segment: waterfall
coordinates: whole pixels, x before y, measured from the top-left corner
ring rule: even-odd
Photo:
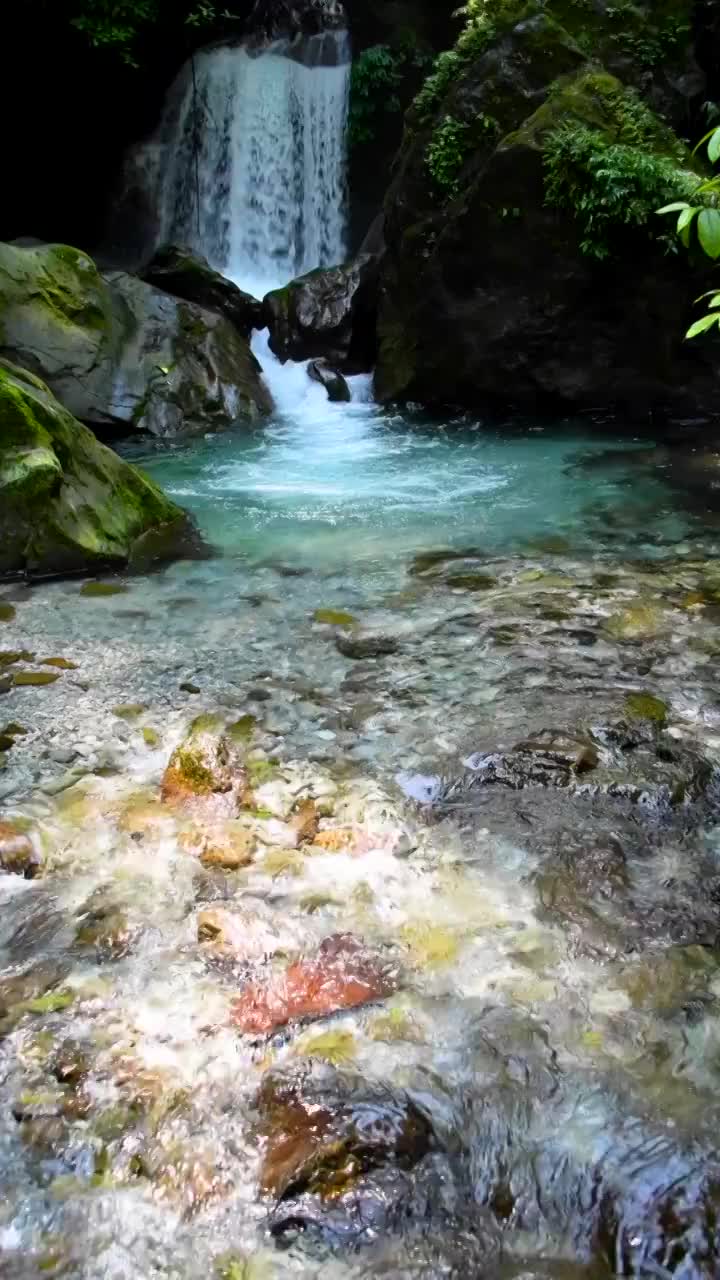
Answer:
[[[169,96],[158,136],[145,152],[144,165],[155,170],[158,241],[188,244],[201,252],[214,267],[257,296],[313,268],[343,261],[345,250],[346,202],[346,128],[350,70],[350,46],[347,32],[331,32],[295,41],[279,41],[260,52],[245,46],[221,46],[201,51],[182,71]]]

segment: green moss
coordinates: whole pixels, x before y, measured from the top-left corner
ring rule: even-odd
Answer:
[[[322,608],[315,611],[313,615],[313,620],[318,623],[334,626],[349,626],[356,625],[357,621],[354,615],[344,611],[326,608]]]
[[[187,747],[179,749],[175,758],[175,766],[183,778],[195,793],[199,794],[213,792],[215,781],[211,770],[206,766],[200,753]]]
[[[23,1012],[39,1015],[63,1011],[74,1002],[75,994],[67,990],[51,992],[36,998],[22,1003],[18,1008]]]
[[[639,692],[628,695],[625,701],[625,707],[626,713],[630,718],[664,724],[667,719],[667,706],[665,702],[646,692]]]
[[[249,785],[254,788],[259,787],[277,777],[279,767],[277,761],[273,760],[258,759],[248,761],[246,766]]]
[[[257,723],[256,717],[250,714],[246,714],[233,723],[227,726],[226,733],[231,740],[239,744],[246,744],[250,742],[253,736]]]
[[[334,1065],[342,1065],[353,1061],[357,1054],[357,1044],[354,1036],[351,1032],[342,1030],[330,1030],[301,1043],[298,1047],[298,1052],[303,1056],[319,1058]]]
[[[208,733],[215,734],[219,733],[223,730],[224,724],[222,717],[214,713],[203,713],[192,721],[190,729],[190,735],[196,735]]]
[[[158,732],[153,727],[142,727],[142,734],[145,744],[152,749],[158,747],[161,740]]]
[[[134,720],[147,710],[146,704],[120,704],[112,708],[112,714],[124,720]]]
[[[15,673],[13,677],[13,684],[16,686],[43,686],[55,683],[60,677],[59,673],[55,672],[43,672],[21,671]]]

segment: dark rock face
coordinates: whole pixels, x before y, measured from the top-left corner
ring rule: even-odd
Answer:
[[[386,202],[386,252],[380,288],[377,395],[383,401],[412,399],[427,404],[514,405],[522,409],[604,409],[640,417],[658,412],[674,418],[710,417],[720,410],[720,386],[707,347],[682,341],[691,302],[704,287],[682,255],[669,255],[651,236],[652,226],[623,230],[602,263],[581,251],[582,234],[573,216],[546,203],[545,164],[547,139],[560,125],[581,124],[618,138],[617,127],[602,105],[603,94],[616,98],[629,85],[640,88],[652,107],[675,120],[703,80],[692,57],[690,32],[679,42],[674,66],[668,55],[651,71],[639,68],[632,52],[622,50],[604,6],[595,6],[591,30],[564,29],[560,5],[551,5],[486,42],[430,106],[410,113],[405,143]],[[430,172],[430,158],[448,118],[457,124],[464,147],[453,182],[442,191]],[[588,79],[588,39],[609,71]],[[672,143],[672,134],[658,145],[661,152]]]
[[[238,288],[235,284],[213,269],[203,257],[191,249],[168,245],[159,249],[142,273],[142,279],[155,288],[179,298],[196,303],[206,310],[224,317],[247,339],[254,329],[263,327],[263,310],[261,302]]]
[[[374,361],[376,300],[378,261],[373,255],[362,255],[348,265],[316,270],[267,295],[264,301],[267,323],[271,331],[270,347],[281,361],[323,358],[345,372],[363,372],[371,369]]]
[[[308,374],[310,378],[324,386],[331,402],[351,402],[351,393],[346,380],[338,371],[333,369],[325,360],[317,360],[311,362],[308,367]]]
[[[328,31],[341,29],[347,26],[347,15],[341,0],[257,0],[247,22],[247,31],[258,39],[269,41],[284,37],[315,35]]]

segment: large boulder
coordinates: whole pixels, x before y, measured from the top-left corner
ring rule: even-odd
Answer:
[[[349,373],[365,372],[373,367],[375,357],[378,260],[373,254],[362,254],[349,264],[315,270],[266,295],[264,302],[267,323],[270,330],[270,347],[282,362],[289,360],[325,359],[333,366]]]
[[[570,6],[559,0],[518,4],[489,0],[453,50],[443,56],[408,116],[405,139],[385,206],[386,251],[380,288],[376,393],[381,400],[412,400],[431,405],[514,405],[524,410],[611,410],[642,417],[658,412],[679,418],[715,416],[720,408],[720,382],[706,345],[682,342],[692,301],[703,289],[682,255],[670,255],[660,237],[672,228],[654,215],[656,207],[689,191],[696,180],[689,153],[667,122],[684,118],[703,79],[692,57],[691,4],[659,7],[641,3],[620,10],[602,0],[590,6]]]
[[[89,424],[122,432],[137,429],[159,436],[202,434],[241,422],[252,422],[271,409],[271,401],[247,341],[226,319],[190,302],[178,300],[123,272],[101,274],[89,256],[69,246],[1,244],[0,249],[0,354],[40,375],[71,414]]]
[[[206,259],[192,249],[169,245],[158,249],[142,273],[142,278],[149,284],[176,297],[196,303],[211,312],[225,317],[245,338],[249,338],[253,329],[264,328],[262,303],[247,293],[211,267]]]
[[[0,575],[22,574],[31,578],[125,566],[132,561],[144,562],[146,557],[181,550],[193,530],[188,517],[136,468],[123,461],[66,411],[38,377],[5,361],[0,361]]]
[[[310,379],[317,382],[326,389],[329,402],[350,402],[352,398],[349,386],[343,375],[333,368],[324,360],[316,360],[310,362],[308,366],[308,375]]]

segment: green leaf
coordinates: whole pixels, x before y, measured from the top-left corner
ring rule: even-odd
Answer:
[[[713,296],[713,297],[709,304],[709,308],[720,308],[720,291]]]
[[[700,244],[707,255],[714,260],[720,257],[720,212],[716,209],[703,209],[698,216],[697,228]]]
[[[692,152],[694,156],[705,143],[714,138],[715,134],[720,132],[716,126],[715,126],[703,136],[696,145]],[[709,146],[708,151],[709,153]]]
[[[693,221],[698,213],[698,207],[688,207],[679,214],[677,225],[677,233],[685,247],[689,247],[691,227]]]
[[[660,215],[687,209],[690,207],[687,201],[677,201],[657,210],[657,214]]]
[[[715,164],[720,158],[720,128],[716,128],[711,136],[708,148],[708,156],[711,163]]]
[[[703,317],[691,325],[686,334],[686,339],[691,339],[708,330],[715,324],[720,325],[720,314],[711,314]]]

